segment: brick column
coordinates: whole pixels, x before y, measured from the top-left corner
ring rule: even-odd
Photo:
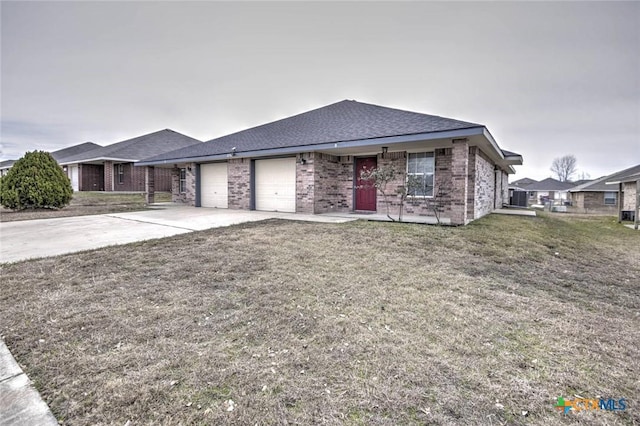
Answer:
[[[296,212],[301,213],[314,213],[315,187],[314,183],[315,169],[315,153],[300,153],[296,162]]]
[[[146,202],[148,204],[153,204],[155,199],[155,168],[152,166],[145,166],[145,180]]]
[[[112,161],[105,161],[104,164],[104,190],[110,192],[114,191],[113,190],[113,186],[114,180],[113,178],[114,166]]]
[[[468,196],[469,190],[468,186],[469,156],[469,148],[467,139],[453,139],[451,173],[452,196],[451,215],[450,219],[452,224],[457,225],[466,225],[468,218],[467,210],[468,204]]]

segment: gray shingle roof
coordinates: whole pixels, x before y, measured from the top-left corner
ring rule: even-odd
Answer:
[[[607,182],[629,182],[638,180],[640,177],[640,164],[615,173],[611,175],[607,176]]]
[[[522,187],[530,185],[534,183],[535,183],[539,182],[535,180],[530,178],[525,177],[510,183],[510,185],[515,186]]]
[[[80,144],[69,147],[52,152],[51,151],[51,155],[59,162],[64,161],[65,158],[74,156],[96,149],[101,148],[101,146],[92,142],[86,142],[81,144]]]
[[[552,178],[547,178],[543,180],[529,185],[522,188],[528,191],[567,191],[575,185],[570,182],[562,182]]]
[[[613,192],[619,190],[615,185],[605,183],[608,182],[623,181],[627,178],[640,173],[640,164],[635,166],[634,166],[594,180],[572,188],[570,192],[602,192],[600,191]]]
[[[251,151],[313,145],[319,144],[359,140],[472,128],[485,126],[479,124],[363,103],[351,100],[346,100],[337,103],[228,135],[197,145],[151,157],[145,158],[144,161],[176,160],[182,158],[202,157],[228,153],[235,147],[237,153]]]
[[[17,160],[5,160],[0,162],[0,169],[10,168]]]
[[[522,155],[511,151],[501,149],[502,152],[505,157],[510,156],[520,156]]]
[[[144,158],[161,154],[170,151],[194,145],[199,145],[203,142],[169,129],[165,129],[152,133],[144,135],[92,150],[76,155],[65,158],[64,163],[69,163],[82,162],[83,160],[104,159],[112,159],[131,160],[136,161]]]

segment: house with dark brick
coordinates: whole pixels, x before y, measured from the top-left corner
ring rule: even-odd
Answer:
[[[71,181],[74,191],[121,191],[142,192],[146,191],[146,183],[149,178],[154,185],[156,191],[171,191],[171,171],[163,168],[152,169],[153,174],[148,177],[146,167],[134,167],[135,163],[146,157],[152,156],[201,143],[201,141],[169,129],[165,129],[102,147],[98,145],[96,148],[72,155],[68,155],[58,161],[67,173]]]
[[[406,215],[433,215],[427,201],[438,198],[438,209],[445,223],[462,225],[487,214],[508,202],[508,175],[515,173],[513,166],[523,164],[520,154],[502,150],[485,125],[346,100],[337,103],[191,146],[144,159],[135,165],[171,170],[173,200],[193,206],[319,214],[334,212],[344,213],[355,212],[383,213],[387,211],[384,201],[374,188],[360,180],[362,170],[385,166],[392,166],[416,177],[423,185],[410,196],[405,207]],[[404,176],[388,186],[393,188],[404,185]],[[394,195],[391,205],[392,212],[399,209],[398,199]]]

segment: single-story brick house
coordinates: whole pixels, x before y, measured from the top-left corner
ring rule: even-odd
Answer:
[[[619,182],[619,179],[640,173],[640,164],[585,183],[573,187],[569,191],[572,206],[571,210],[580,213],[618,214],[620,201],[625,201],[624,192],[621,200],[621,193],[618,186],[607,183],[613,181]],[[626,191],[628,200],[624,203],[628,206],[635,204],[635,191],[633,188],[633,182],[623,183],[623,191]],[[634,210],[631,208],[624,210]]]
[[[51,152],[52,157],[59,163],[65,159],[65,158],[70,157],[89,151],[100,148],[100,145],[90,142],[86,142],[79,144],[75,145],[55,151]],[[0,175],[3,176],[5,175],[17,160],[8,160],[0,162]]]
[[[98,147],[94,149],[66,157],[59,161],[67,173],[72,183],[73,191],[123,191],[142,192],[146,191],[146,167],[134,168],[133,165],[141,159],[197,144],[201,144],[201,141],[169,129],[165,129],[102,147]],[[152,177],[156,191],[171,192],[171,171],[160,168],[156,168]]]
[[[5,176],[8,172],[9,170],[17,160],[5,160],[0,162],[0,176]]]
[[[523,164],[519,154],[501,150],[488,130],[484,125],[346,100],[334,104],[218,138],[207,142],[145,159],[135,165],[173,169],[173,200],[194,206],[320,214],[331,212],[386,212],[385,203],[374,188],[362,184],[359,177],[363,169],[391,165],[423,180],[426,187],[407,202],[406,215],[431,215],[432,211],[422,201],[441,196],[439,210],[446,223],[461,225],[485,215],[508,202],[508,175],[515,173],[513,166]],[[404,185],[404,181],[397,181],[394,186]],[[393,209],[398,210],[398,204],[394,202]]]
[[[576,185],[571,182],[562,182],[550,177],[537,182],[535,182],[523,187],[522,189],[528,192],[530,201],[540,204],[544,204],[546,202],[564,203],[568,198],[568,190]]]
[[[606,184],[612,187],[617,187],[618,193],[621,194],[618,201],[618,213],[619,221],[626,220],[634,220],[636,230],[640,221],[640,164],[632,167],[608,176],[606,180]]]

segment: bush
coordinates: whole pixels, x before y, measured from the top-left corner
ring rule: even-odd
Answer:
[[[15,162],[9,171],[0,181],[0,204],[8,209],[18,210],[42,208],[58,209],[68,205],[71,200],[73,193],[70,181],[56,161],[49,153],[41,151],[26,152],[22,158]]]

